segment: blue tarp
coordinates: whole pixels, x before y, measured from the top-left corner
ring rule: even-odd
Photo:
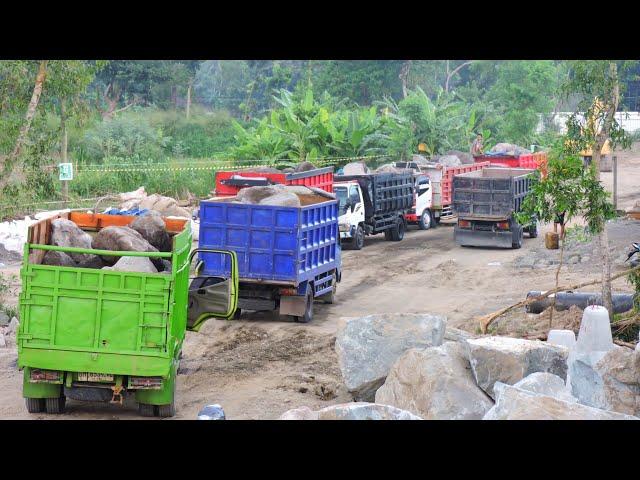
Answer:
[[[128,210],[122,209],[112,208],[103,212],[104,214],[115,215],[122,215],[141,216],[146,214],[150,211],[147,209],[140,209],[136,208]]]

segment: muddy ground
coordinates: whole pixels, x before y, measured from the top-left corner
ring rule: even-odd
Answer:
[[[199,333],[187,332],[177,387],[177,419],[194,419],[202,406],[208,403],[221,403],[229,419],[274,419],[288,409],[304,405],[315,409],[352,400],[342,383],[334,347],[336,328],[340,317],[393,312],[428,312],[446,315],[451,326],[478,333],[477,317],[524,299],[529,290],[545,290],[554,286],[556,266],[552,261],[558,253],[545,250],[543,235],[551,227],[543,224],[540,237],[533,239],[525,238],[521,250],[462,248],[453,244],[453,226],[442,225],[432,230],[422,232],[412,227],[401,243],[387,242],[380,236],[367,238],[363,251],[343,251],[343,280],[339,285],[336,303],[332,305],[315,304],[315,319],[309,324],[284,323],[269,315],[244,314],[238,321],[209,321]],[[14,345],[0,350],[0,419],[52,418],[45,414],[31,415],[26,412],[21,394],[21,374],[16,367],[17,352]],[[640,197],[640,150],[636,144],[636,150],[619,155],[619,209],[630,208]],[[134,403],[130,401],[123,406],[87,403],[68,400],[66,415],[53,418],[76,419],[139,419]],[[623,221],[609,227],[615,272],[624,267],[618,259],[632,241],[640,241],[640,222]],[[542,318],[519,310],[495,322],[493,333],[523,336],[539,327]],[[601,268],[596,253],[591,253],[594,258],[567,265],[560,274],[561,284],[570,284],[599,276]],[[16,304],[19,285],[16,277],[4,299],[5,303]],[[10,260],[0,271],[6,278],[19,271],[19,263]],[[632,291],[624,279],[614,281],[614,292]],[[576,240],[576,251],[594,251],[592,244]],[[604,184],[611,185],[611,174],[603,173]],[[569,326],[576,316],[573,312],[564,319]],[[551,261],[536,263],[540,257]]]

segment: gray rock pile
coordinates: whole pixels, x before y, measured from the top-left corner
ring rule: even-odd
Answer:
[[[340,404],[324,408],[318,411],[314,411],[307,407],[302,407],[290,410],[282,414],[278,420],[423,420],[419,416],[395,407],[377,403],[355,402],[353,403]]]
[[[179,206],[175,198],[163,196],[158,194],[152,194],[142,199],[137,206],[140,209],[154,210],[163,216],[172,216],[191,219],[192,213],[189,209]]]
[[[343,168],[343,174],[348,176],[349,175],[359,175],[371,173],[371,171],[363,161],[355,162],[346,164]]]
[[[499,143],[490,149],[490,153],[500,153],[506,155],[518,156],[520,155],[532,153],[529,149],[524,148],[514,144],[504,143]]]
[[[286,412],[280,419],[303,419],[340,418],[361,419],[380,418],[382,411],[391,416],[399,415],[392,408],[423,419],[477,419],[490,420],[529,419],[536,420],[569,419],[637,420],[640,413],[640,351],[613,346],[608,319],[596,306],[594,315],[585,314],[577,342],[572,331],[553,330],[549,343],[506,337],[477,337],[462,331],[446,328],[446,318],[427,314],[389,314],[343,319],[339,327],[335,348],[345,384],[356,400],[376,403],[350,403],[316,411],[303,407]]]
[[[402,354],[411,348],[437,346],[442,345],[446,324],[446,318],[438,315],[424,314],[382,314],[349,319],[342,322],[338,329],[335,347],[337,353],[339,366],[346,385],[356,400],[370,401],[374,399],[376,390],[383,384],[391,367]]]
[[[483,420],[639,420],[632,416],[594,408],[571,401],[566,401],[554,396],[545,395],[521,388],[516,385],[511,386],[498,382],[495,387],[496,393],[496,405],[484,416]]]

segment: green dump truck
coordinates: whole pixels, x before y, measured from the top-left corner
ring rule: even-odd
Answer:
[[[175,415],[175,385],[181,351],[186,329],[197,331],[205,320],[210,317],[231,318],[236,311],[238,283],[237,262],[235,252],[215,251],[229,255],[230,272],[226,277],[196,277],[190,282],[191,261],[200,250],[191,251],[192,237],[190,220],[163,219],[172,239],[172,252],[147,252],[113,251],[59,247],[48,245],[51,234],[51,221],[56,218],[67,218],[89,233],[98,231],[107,226],[129,224],[135,217],[67,212],[44,220],[29,227],[21,275],[20,313],[21,321],[17,338],[18,352],[18,367],[24,370],[23,394],[28,412],[63,413],[66,398],[89,401],[103,401],[122,404],[125,396],[134,395],[141,415],[167,417]],[[113,270],[54,266],[41,264],[47,250],[108,256],[141,256],[171,260],[171,270],[163,273],[144,273]]]

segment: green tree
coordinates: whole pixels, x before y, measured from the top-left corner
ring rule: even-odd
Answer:
[[[385,145],[389,152],[407,158],[417,151],[418,143],[424,143],[427,147],[428,155],[435,155],[451,149],[467,149],[472,133],[477,126],[475,112],[462,102],[456,100],[441,88],[438,92],[434,101],[419,87],[409,93],[407,97],[398,102],[388,99],[382,103],[386,118],[384,125]]]
[[[521,210],[517,215],[518,222],[525,224],[533,217],[545,223],[554,222],[557,215],[564,213],[564,219],[565,223],[579,216],[583,218],[586,224],[586,229],[593,234],[598,234],[604,230],[604,220],[615,217],[613,206],[608,199],[609,195],[604,189],[601,183],[597,181],[592,170],[584,170],[580,157],[573,155],[567,156],[562,151],[561,145],[557,145],[549,154],[547,177],[540,178],[540,172],[536,171],[529,193],[523,202]],[[561,238],[560,258],[555,277],[556,288],[558,288],[560,271],[563,265],[565,241]],[[555,295],[550,315],[549,329],[552,327],[553,310],[555,306]]]
[[[569,75],[560,88],[563,97],[567,98],[571,95],[577,95],[579,99],[576,112],[571,115],[567,122],[567,140],[564,145],[567,151],[574,154],[586,148],[592,151],[592,168],[594,181],[600,182],[600,162],[602,149],[605,143],[610,139],[612,149],[618,146],[629,147],[630,139],[615,118],[621,98],[621,88],[618,71],[628,69],[633,63],[607,60],[598,61],[574,61],[569,64]],[[600,235],[600,246],[602,258],[603,302],[612,317],[613,308],[611,288],[611,265],[606,228],[602,228]]]
[[[551,112],[554,106],[554,94],[557,88],[556,67],[552,61],[509,61],[498,64],[496,81],[488,93],[488,99],[499,106],[498,112],[501,119],[499,123],[500,139],[502,141],[520,144],[527,144],[531,138],[539,121],[539,114],[547,114]]]
[[[397,100],[402,99],[402,83],[399,77],[405,61],[375,60],[358,60],[344,61],[327,61],[319,64],[314,76],[314,83],[320,91],[327,90],[333,97],[348,98],[360,105],[372,105],[375,101],[387,96]]]

